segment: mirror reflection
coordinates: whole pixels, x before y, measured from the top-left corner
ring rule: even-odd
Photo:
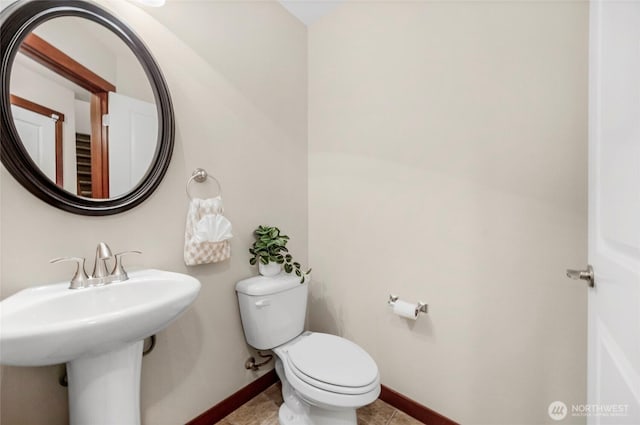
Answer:
[[[42,23],[24,39],[12,66],[10,87],[11,109],[15,125],[23,145],[33,161],[48,178],[67,191],[85,198],[102,199],[114,198],[127,193],[139,183],[148,171],[155,154],[159,136],[158,114],[151,85],[137,58],[119,37],[97,23],[78,17],[58,17]]]

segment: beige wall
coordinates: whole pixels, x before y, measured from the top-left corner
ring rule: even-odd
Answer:
[[[339,333],[362,345],[379,363],[383,383],[451,418],[466,424],[539,424],[551,422],[546,409],[552,400],[584,404],[586,395],[586,287],[564,278],[564,267],[586,264],[587,2],[477,2],[355,2],[344,5],[309,28],[309,257],[315,273],[310,307],[312,329]],[[408,301],[428,301],[429,314],[412,323],[391,314],[385,303],[390,292]]]
[[[1,270],[1,295],[2,299],[25,287],[69,279],[72,269],[68,266],[47,264],[50,258],[79,254],[92,260],[96,243],[104,239],[114,250],[141,249],[144,255],[128,259],[129,267],[152,267],[188,273],[201,279],[202,290],[194,306],[180,319],[159,335],[156,350],[143,360],[142,395],[143,423],[148,424],[178,424],[188,421],[257,377],[242,367],[249,353],[241,328],[234,289],[234,282],[256,272],[249,266],[247,249],[252,240],[252,230],[260,224],[276,224],[292,237],[291,250],[307,263],[306,29],[276,3],[169,2],[163,9],[153,10],[122,1],[104,3],[141,35],[161,66],[170,89],[176,116],[176,146],[167,176],[152,197],[130,212],[110,217],[82,217],[60,211],[40,201],[20,187],[2,166],[0,190]],[[194,168],[202,166],[222,182],[227,215],[234,225],[231,260],[225,263],[188,268],[182,262],[183,236],[187,206],[185,183]],[[5,425],[67,424],[66,390],[57,384],[59,367],[29,368],[6,367],[2,368],[1,421]],[[194,186],[194,194],[212,194],[213,185]]]

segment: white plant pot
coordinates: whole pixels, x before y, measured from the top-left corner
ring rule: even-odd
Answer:
[[[278,274],[282,271],[282,265],[274,262],[270,262],[266,265],[260,262],[258,265],[259,273],[263,276],[270,277],[274,276]]]

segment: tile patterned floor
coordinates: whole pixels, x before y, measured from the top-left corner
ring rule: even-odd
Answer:
[[[266,390],[220,421],[215,425],[278,425],[278,410],[282,402],[280,383],[273,385]],[[376,400],[375,402],[358,410],[357,414],[358,418],[358,425],[419,425],[423,423],[394,408],[381,400]]]

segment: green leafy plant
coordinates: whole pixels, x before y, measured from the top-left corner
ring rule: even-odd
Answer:
[[[249,261],[251,265],[255,265],[259,262],[265,265],[271,262],[282,264],[285,272],[290,273],[295,272],[296,275],[301,278],[300,283],[304,283],[306,276],[311,273],[311,269],[303,273],[301,269],[300,263],[294,261],[286,246],[290,238],[286,235],[282,234],[280,230],[276,227],[260,225],[254,232],[256,239],[249,251],[252,256]]]

